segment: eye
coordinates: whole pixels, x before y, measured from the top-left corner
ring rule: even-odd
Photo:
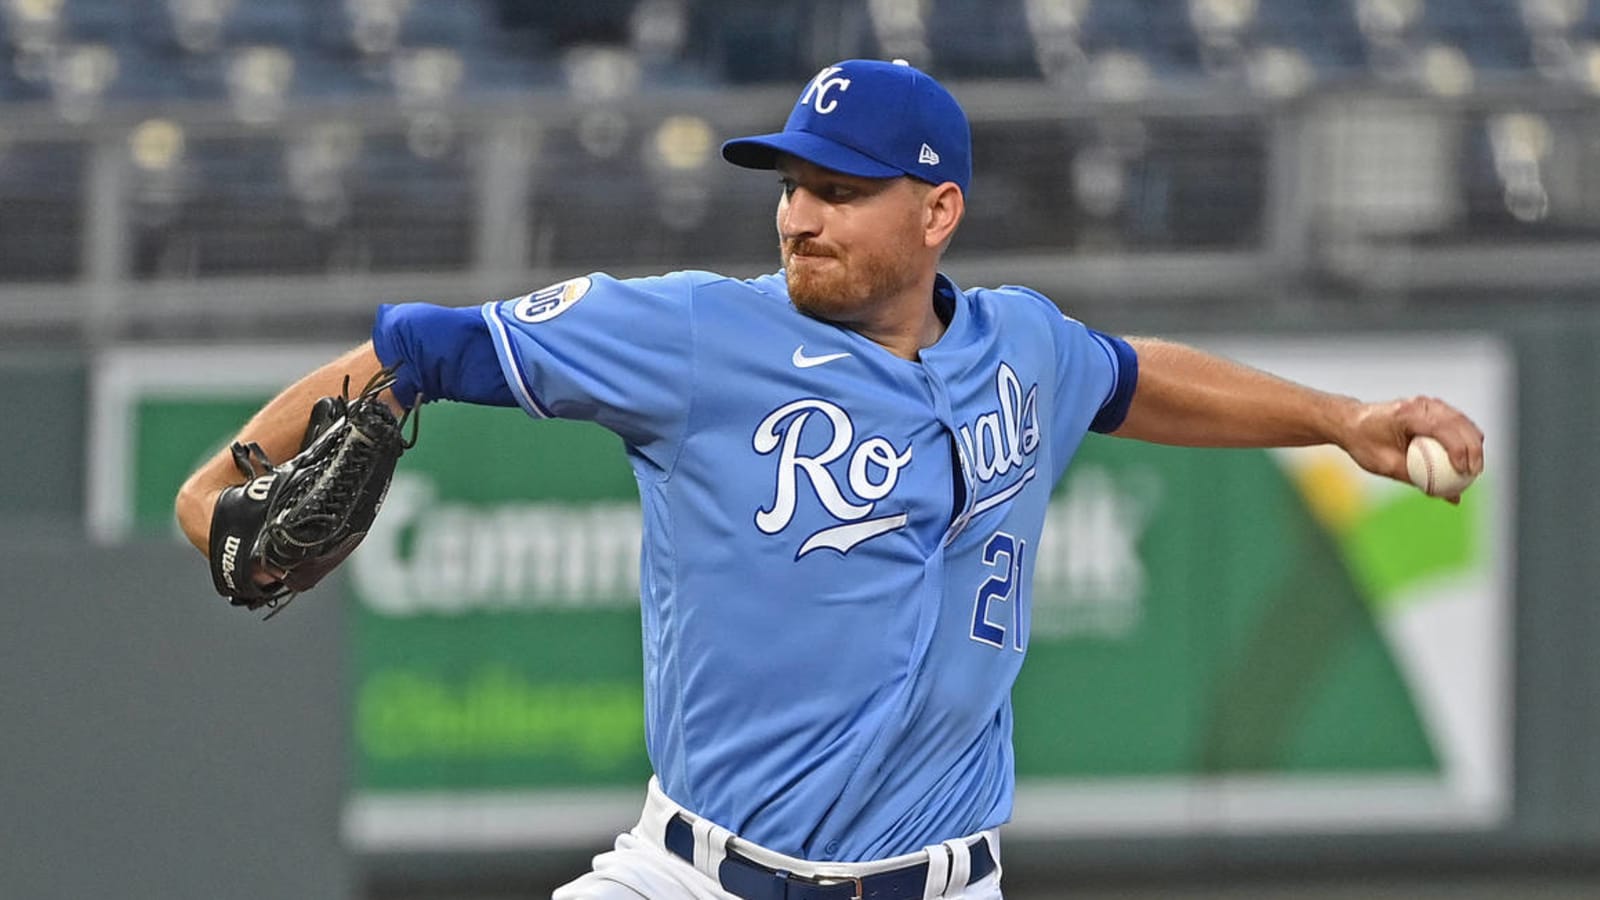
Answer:
[[[779,179],[780,188],[784,197],[791,197],[797,186],[796,182],[792,179],[785,177]]]
[[[859,192],[851,185],[840,183],[833,183],[826,188],[826,195],[829,200],[836,203],[847,202],[856,198]]]

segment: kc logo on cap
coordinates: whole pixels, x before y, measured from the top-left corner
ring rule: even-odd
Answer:
[[[889,178],[907,175],[934,184],[953,182],[966,192],[971,177],[971,137],[967,117],[955,98],[933,78],[902,61],[846,60],[820,70],[804,87],[782,131],[731,140],[721,147],[724,158],[740,167],[774,169],[779,154],[788,154],[827,169],[861,177]]]
[[[842,69],[837,66],[831,66],[821,71],[813,78],[800,99],[801,104],[809,103],[813,104],[818,114],[828,114],[836,108],[838,101],[826,99],[829,91],[835,88],[841,91],[847,91],[851,81],[847,78],[835,76]]]

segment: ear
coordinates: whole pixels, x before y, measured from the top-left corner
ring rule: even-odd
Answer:
[[[923,238],[926,248],[941,248],[947,243],[964,215],[964,196],[959,186],[952,182],[945,182],[928,190],[923,201]]]

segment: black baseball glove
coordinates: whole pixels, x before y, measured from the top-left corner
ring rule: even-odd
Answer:
[[[355,549],[368,531],[385,496],[399,457],[416,442],[415,418],[409,440],[403,434],[404,423],[378,395],[395,382],[393,368],[378,372],[355,398],[350,398],[348,376],[341,395],[324,397],[314,405],[299,454],[275,466],[257,443],[233,443],[231,453],[246,482],[223,490],[214,505],[209,544],[210,567],[216,589],[234,605],[256,610],[267,607],[275,614],[296,595],[311,588]],[[263,584],[254,577],[264,573],[275,580]]]

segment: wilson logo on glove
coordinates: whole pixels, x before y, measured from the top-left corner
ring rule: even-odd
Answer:
[[[278,477],[274,474],[257,478],[248,483],[245,492],[247,497],[252,500],[263,501],[267,498],[271,487]]]
[[[236,569],[236,562],[237,554],[242,542],[237,536],[229,535],[225,540],[223,546],[223,553],[221,561],[221,575],[230,591],[235,589],[234,573]]]

